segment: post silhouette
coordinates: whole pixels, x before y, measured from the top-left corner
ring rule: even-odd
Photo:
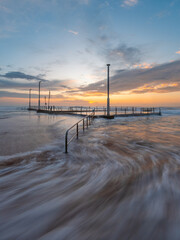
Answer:
[[[107,64],[107,116],[110,116],[110,104],[109,91],[109,70],[110,64]]]
[[[39,97],[38,106],[38,110],[40,110],[40,83],[43,81],[39,81]]]
[[[49,89],[49,93],[48,102],[48,110],[50,106],[50,91]]]
[[[31,90],[33,89],[29,89],[29,110],[31,107]]]

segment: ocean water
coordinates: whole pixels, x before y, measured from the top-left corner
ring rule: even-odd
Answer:
[[[79,116],[57,116],[41,114],[14,108],[0,108],[0,235],[0,239],[61,239],[81,239],[114,240],[118,239],[137,240],[165,239],[180,240],[180,234],[179,226],[180,218],[180,108],[166,108],[162,109],[163,116],[157,116],[122,118],[117,118],[113,120],[96,119],[85,134],[81,133],[79,140],[74,140],[70,145],[68,154],[64,154],[64,136],[66,129],[79,120]]]

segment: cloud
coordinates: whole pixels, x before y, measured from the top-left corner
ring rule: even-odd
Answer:
[[[20,93],[12,92],[4,91],[0,91],[0,98],[6,97],[15,98],[29,98],[29,95],[25,93]],[[32,94],[33,99],[34,98],[37,98],[38,96],[38,94]]]
[[[149,69],[143,69],[121,70],[116,71],[114,75],[110,77],[110,92],[116,94],[126,92],[136,93],[155,92],[169,92],[180,91],[180,60],[174,62],[158,65],[153,67]],[[105,93],[107,88],[103,85],[106,84],[106,80],[102,80],[95,83],[90,84],[84,87],[79,88],[79,92],[96,92]]]
[[[180,50],[176,52],[176,54],[180,54]]]
[[[8,8],[1,5],[0,6],[0,11],[2,11],[6,13],[11,13],[11,10]]]
[[[129,47],[125,44],[123,44],[113,49],[107,49],[105,54],[108,62],[121,63],[123,63],[131,65],[138,64],[140,62],[142,54],[140,50],[141,49],[139,49],[135,47]]]
[[[158,19],[159,18],[163,18],[168,16],[172,13],[170,11],[164,10],[160,12],[157,14]]]
[[[27,81],[29,82],[23,82],[25,83],[13,81],[8,80],[0,79],[0,89],[27,89],[32,88],[34,89],[38,87],[37,82],[31,81],[33,82]]]
[[[138,0],[124,0],[121,6],[124,7],[131,7],[135,6],[138,2]]]
[[[89,1],[91,0],[76,0],[79,2],[77,3],[84,4],[89,4]]]
[[[144,86],[139,88],[132,91],[132,93],[136,93],[137,94],[150,92],[163,93],[171,92],[180,91],[180,84],[176,83],[165,83],[163,84],[164,83],[157,85],[144,85]]]
[[[152,64],[148,63],[144,62],[145,63],[136,64],[132,67],[136,68],[147,69],[149,69],[155,66],[157,64],[151,63]]]
[[[146,64],[141,63],[137,68],[129,69],[124,69],[116,70],[112,76],[110,74],[110,90],[111,94],[139,94],[151,92],[162,93],[180,91],[180,60],[176,60],[178,61],[170,62],[154,66],[155,65],[146,66]],[[45,91],[51,90],[55,94],[61,94],[57,97],[63,97],[70,98],[73,96],[78,96],[78,100],[80,97],[101,96],[106,95],[106,79],[103,79],[94,83],[85,86],[81,86],[78,88],[72,88],[74,80],[67,79],[65,80],[53,80],[44,82],[41,87]],[[35,77],[31,75],[27,75],[21,72],[9,72],[4,74],[2,80],[0,77],[0,97],[6,96],[10,97],[17,97],[16,93],[16,89],[21,90],[27,91],[31,87],[36,94],[38,90],[38,82],[32,79],[39,80],[44,75],[39,75]],[[15,81],[17,77],[17,79],[22,78],[28,81]],[[9,93],[6,93],[7,89],[9,89]],[[110,73],[113,66],[111,65]],[[11,92],[13,91],[15,95]]]
[[[72,86],[74,81],[69,79],[64,80],[46,80],[44,79],[45,75],[43,74],[39,74],[38,76],[28,75],[21,72],[9,72],[3,75],[0,75],[0,88],[3,89],[22,89],[26,90],[30,88],[35,89],[37,90],[39,81],[41,81],[44,83],[40,86],[43,88],[46,89],[57,90],[55,91],[62,89],[60,90],[66,91],[64,90],[69,90],[71,89],[70,85]]]
[[[68,32],[74,34],[74,35],[78,35],[79,33],[75,31],[71,30],[68,30]]]
[[[42,77],[36,76],[28,75],[21,72],[9,72],[3,75],[0,75],[0,77],[2,77],[10,79],[24,79],[29,81],[33,80],[42,81],[47,81],[47,80],[40,78]]]

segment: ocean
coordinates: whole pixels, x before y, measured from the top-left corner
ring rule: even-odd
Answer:
[[[88,239],[99,240],[137,240],[141,239],[146,240],[180,240],[180,234],[179,224],[180,218],[180,108],[162,108],[162,116],[116,118],[112,120],[102,119],[95,119],[93,123],[85,133],[81,132],[79,139],[71,142],[69,146],[69,154],[64,154],[64,137],[66,130],[82,117],[63,115],[48,115],[24,110],[14,107],[0,107],[0,236],[0,240],[9,240],[13,239],[24,240],[32,239],[73,240],[84,240]]]

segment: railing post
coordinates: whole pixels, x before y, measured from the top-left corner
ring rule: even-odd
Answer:
[[[88,116],[86,119],[86,125],[88,129]]]
[[[77,140],[78,138],[78,122],[77,124],[76,132],[77,136]]]
[[[68,132],[66,132],[65,139],[65,153],[68,153]]]
[[[83,120],[83,133],[84,131],[84,118]]]
[[[159,108],[159,115],[161,115],[161,108]]]

